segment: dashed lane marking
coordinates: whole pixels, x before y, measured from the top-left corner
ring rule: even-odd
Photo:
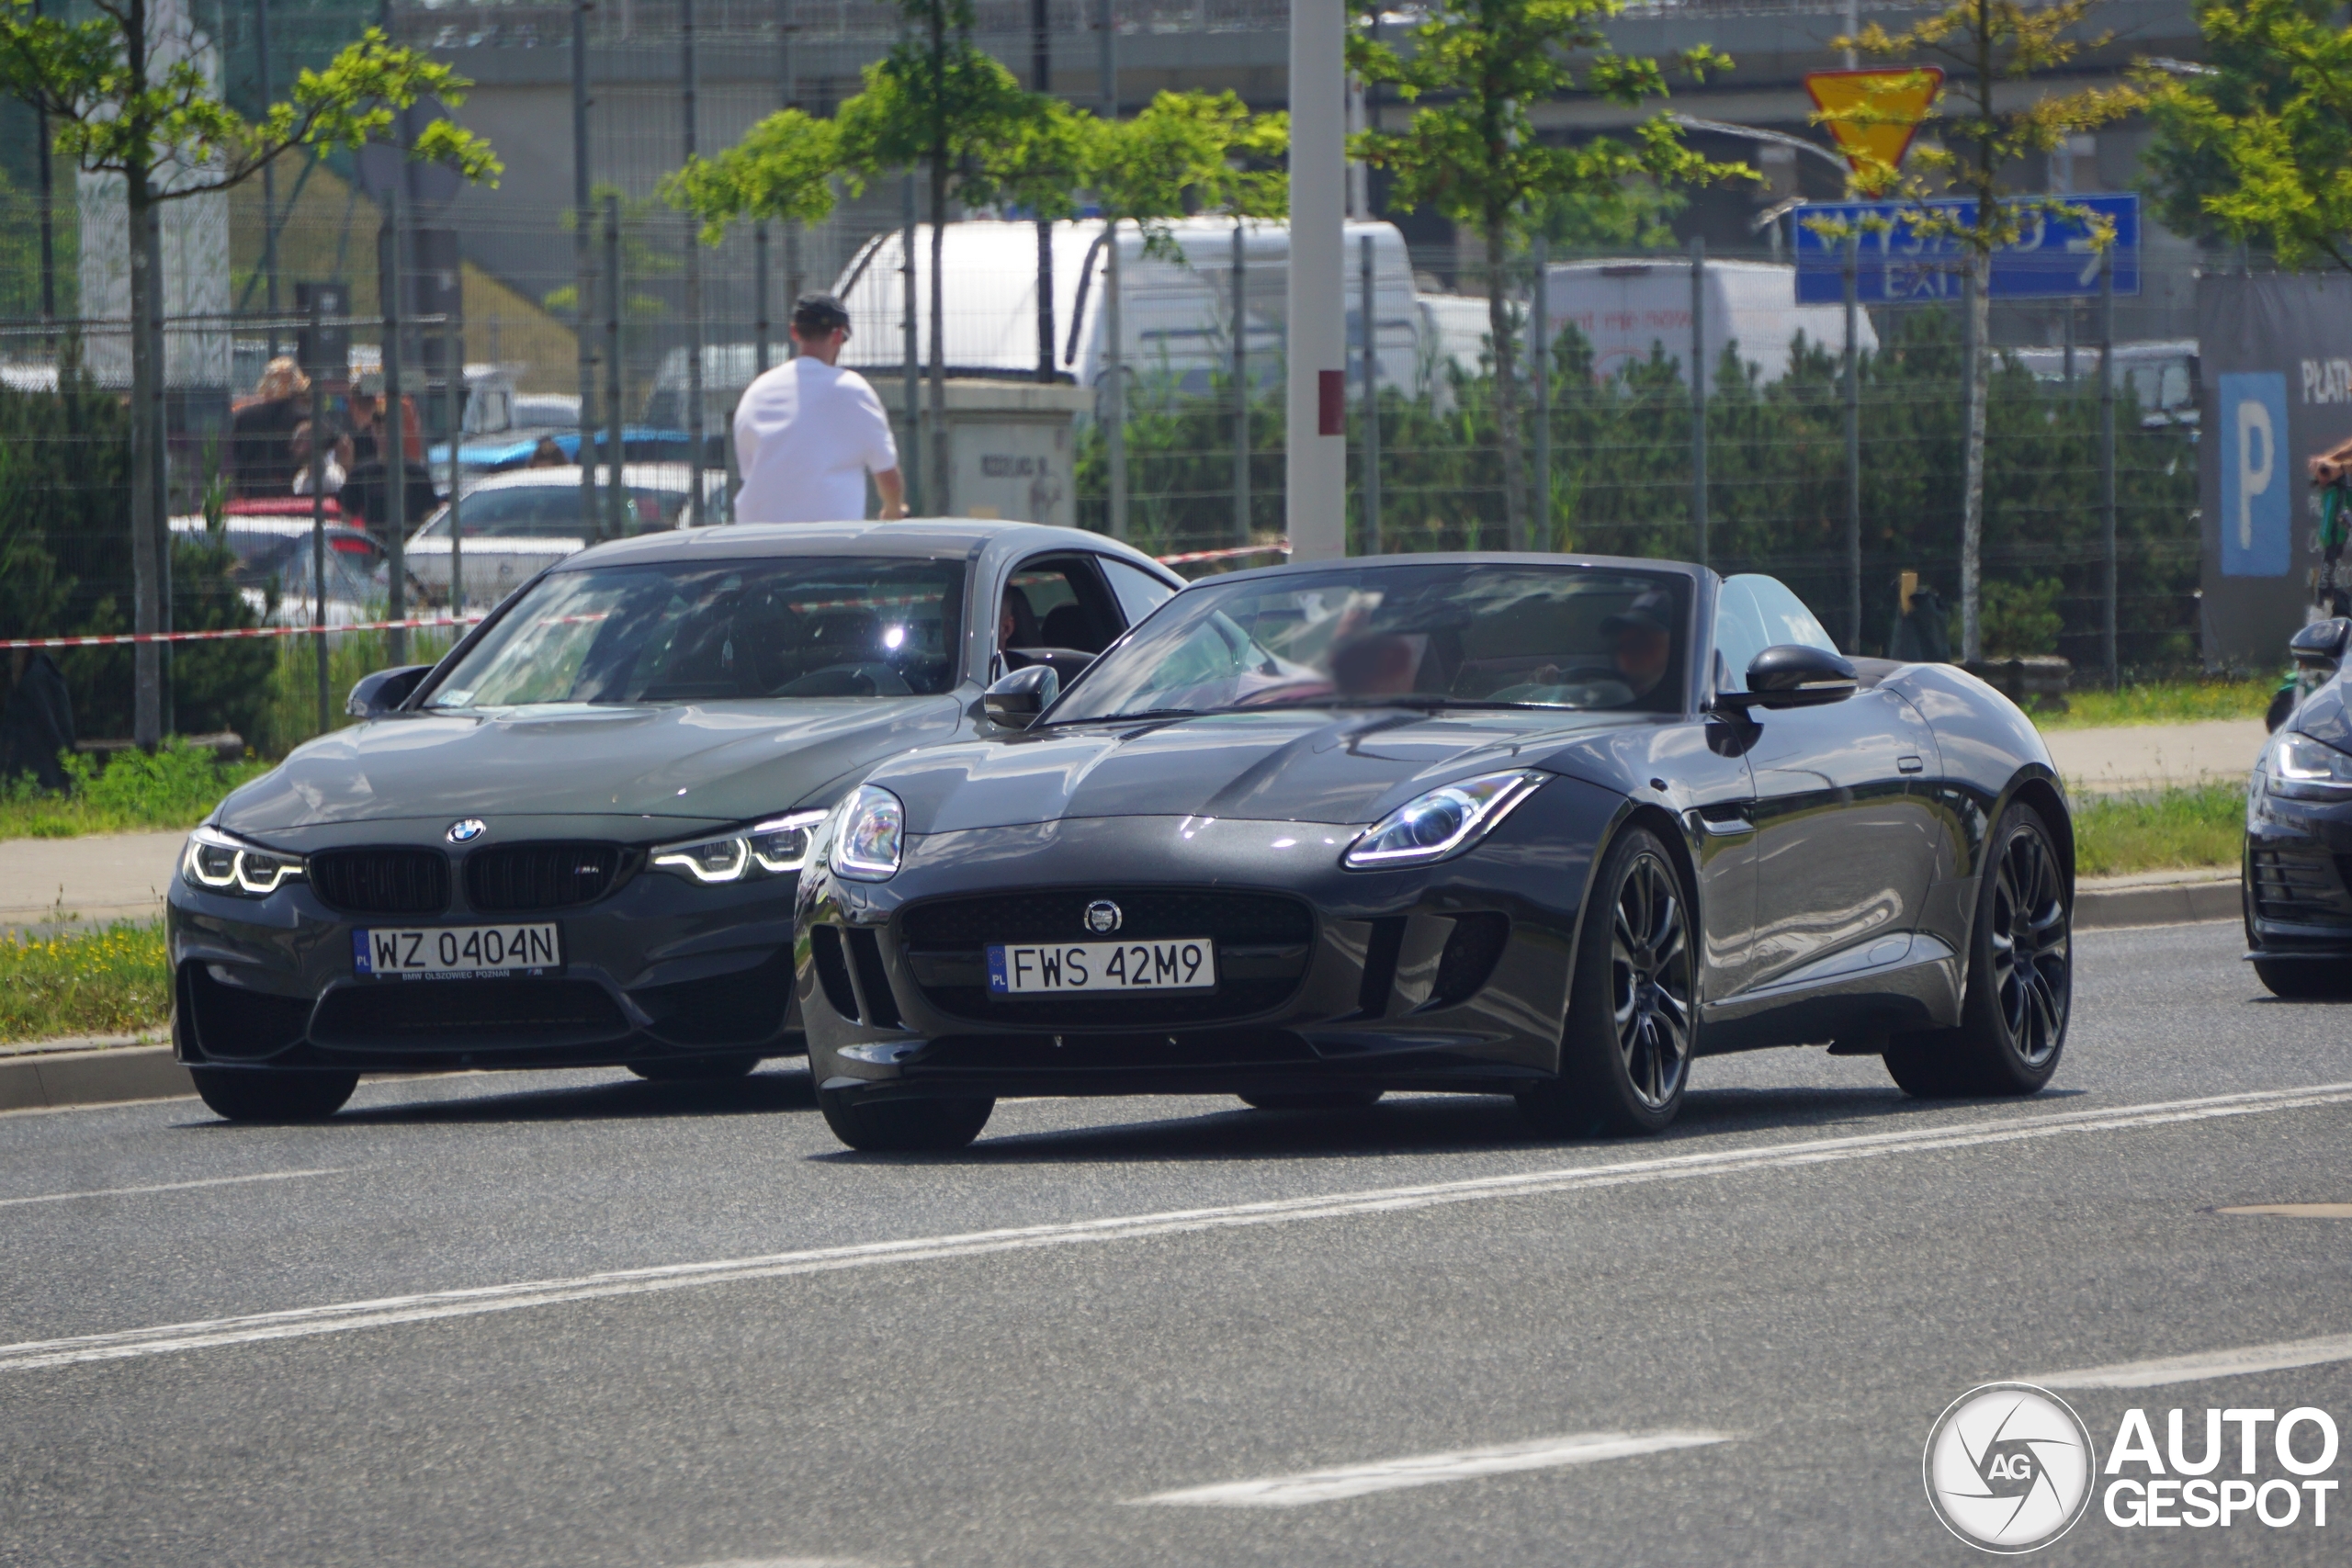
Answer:
[[[2352,1335],[2339,1335],[2038,1375],[2020,1380],[2051,1389],[2145,1388],[2352,1360]]]
[[[1396,1490],[1508,1473],[1564,1467],[1732,1441],[1736,1434],[1700,1430],[1642,1434],[1600,1433],[1557,1437],[1516,1443],[1394,1459],[1263,1479],[1215,1484],[1167,1492],[1132,1500],[1134,1504],[1241,1507],[1291,1507]]]
[[[110,1198],[182,1191],[242,1184],[280,1181],[345,1173],[348,1167],[269,1172],[175,1182],[8,1198],[0,1198],[0,1207],[66,1201],[75,1200]]]

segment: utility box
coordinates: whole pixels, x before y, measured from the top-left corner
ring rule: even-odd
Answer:
[[[1076,525],[1076,423],[1094,413],[1094,390],[1071,385],[954,378],[944,386],[949,469],[944,492],[932,472],[930,386],[922,384],[922,446],[909,441],[899,400],[904,383],[878,388],[890,406],[902,469],[918,466],[923,476],[922,511],[926,514],[1024,521],[1068,527]]]

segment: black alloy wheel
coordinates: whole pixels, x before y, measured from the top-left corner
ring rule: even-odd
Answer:
[[[229,1121],[263,1123],[315,1122],[333,1116],[354,1093],[359,1077],[358,1072],[252,1069],[195,1066],[188,1068],[199,1097],[212,1111]]]
[[[2065,879],[2052,834],[2035,809],[2018,803],[2004,812],[1987,845],[1987,863],[1981,882],[1960,1027],[1894,1037],[1884,1053],[1888,1071],[1906,1092],[1922,1098],[2033,1094],[2050,1081],[2063,1052],[2071,1010],[2072,961],[2071,914]]]
[[[1622,834],[1604,861],[1580,934],[1559,1081],[1521,1091],[1521,1112],[1546,1136],[1586,1133],[1650,1134],[1668,1126],[1680,1109],[1697,1042],[1695,942],[1690,904],[1681,877],[1662,841],[1645,829]]]
[[[1384,1091],[1378,1089],[1350,1089],[1286,1093],[1242,1093],[1237,1097],[1254,1109],[1269,1111],[1338,1111],[1368,1109],[1381,1100]]]
[[[994,1098],[913,1099],[861,1101],[849,1092],[819,1089],[819,1107],[831,1131],[843,1145],[865,1153],[947,1152],[965,1147],[976,1138],[991,1115]]]

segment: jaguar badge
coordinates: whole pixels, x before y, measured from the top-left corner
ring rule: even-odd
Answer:
[[[1124,919],[1123,912],[1116,903],[1107,899],[1096,899],[1085,908],[1083,919],[1088,931],[1100,934],[1108,934],[1120,931]]]

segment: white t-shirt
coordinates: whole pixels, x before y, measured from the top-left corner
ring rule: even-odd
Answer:
[[[734,436],[742,486],[736,502],[736,516],[744,523],[844,522],[865,517],[865,473],[893,470],[899,462],[889,423],[878,397],[861,375],[804,355],[766,371],[745,390],[735,412]]]

